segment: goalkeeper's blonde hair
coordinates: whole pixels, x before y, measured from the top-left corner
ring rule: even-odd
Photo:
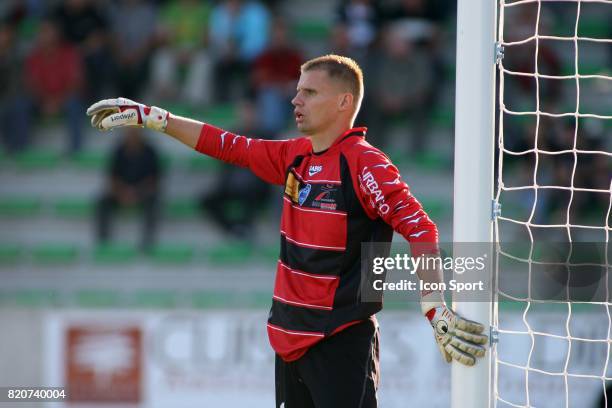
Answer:
[[[358,112],[363,98],[364,89],[363,80],[363,72],[357,62],[350,58],[343,56],[333,54],[329,54],[309,60],[301,66],[301,72],[305,72],[315,70],[324,70],[333,80],[337,80],[346,85],[348,89],[353,96],[355,103],[355,112]]]

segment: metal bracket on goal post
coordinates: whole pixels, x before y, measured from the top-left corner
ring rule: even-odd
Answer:
[[[460,251],[464,244],[493,243],[493,218],[500,208],[492,204],[493,193],[495,130],[494,126],[496,65],[503,57],[503,48],[496,41],[497,2],[493,0],[458,0],[457,23],[457,58],[455,116],[455,137],[453,243]],[[451,408],[487,408],[491,406],[491,349],[470,368],[453,361],[451,372]],[[490,328],[491,344],[496,344],[497,334],[492,326],[492,304],[482,299],[465,301],[454,297],[453,307],[459,314]],[[485,270],[492,274],[493,263],[489,262]]]

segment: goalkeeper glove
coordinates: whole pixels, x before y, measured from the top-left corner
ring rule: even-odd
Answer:
[[[156,107],[151,107],[138,103],[126,98],[115,98],[102,100],[91,105],[87,110],[87,115],[91,117],[91,122],[92,126],[104,131],[111,130],[118,127],[131,126],[145,127],[151,129],[164,132],[166,128],[169,114],[166,110]]]
[[[481,334],[484,330],[484,325],[461,317],[446,306],[443,301],[433,302],[425,298],[440,295],[439,292],[426,295],[422,300],[422,308],[425,315],[428,319],[433,329],[436,342],[441,353],[446,362],[450,363],[453,359],[467,366],[474,366],[476,358],[485,356],[485,346],[488,341],[488,336]]]

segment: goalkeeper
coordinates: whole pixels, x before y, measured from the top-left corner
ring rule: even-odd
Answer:
[[[361,243],[391,242],[394,230],[411,243],[413,256],[437,252],[438,233],[436,228],[386,155],[365,141],[366,127],[352,127],[364,94],[362,71],[354,61],[346,57],[327,55],[302,64],[296,95],[292,101],[297,128],[305,136],[290,140],[272,141],[246,138],[204,123],[174,115],[161,108],[147,106],[123,98],[103,100],[92,105],[87,111],[93,126],[101,130],[110,130],[123,126],[140,126],[166,133],[199,152],[236,165],[248,168],[264,181],[284,186],[283,207],[280,230],[281,247],[267,328],[269,340],[276,354],[276,404],[288,408],[310,407],[325,408],[377,407],[378,365],[378,326],[375,315],[382,307],[382,302],[361,302]],[[436,341],[446,362],[454,360],[472,366],[485,352],[486,337],[482,325],[461,318],[446,306],[440,292],[421,293],[422,311],[433,327]],[[439,276],[428,276],[420,270],[420,279],[435,281]]]

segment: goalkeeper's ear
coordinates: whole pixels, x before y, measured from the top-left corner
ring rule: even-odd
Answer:
[[[355,108],[354,103],[354,97],[352,93],[342,93],[340,98],[339,105],[339,110],[342,111],[352,110]]]

